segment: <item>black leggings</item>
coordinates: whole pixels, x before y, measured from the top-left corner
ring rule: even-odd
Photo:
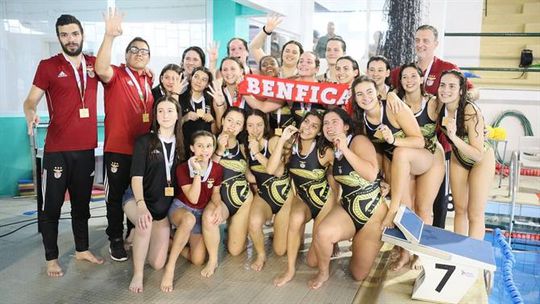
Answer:
[[[41,189],[38,194],[43,202],[39,223],[45,250],[45,256],[47,261],[57,259],[59,254],[57,244],[59,220],[66,190],[69,192],[70,198],[72,226],[76,250],[80,252],[88,250],[89,243],[88,230],[88,220],[90,217],[89,205],[94,177],[95,162],[94,149],[89,150],[61,152],[45,152],[43,160],[42,185]]]
[[[448,193],[446,193],[446,182],[449,177],[448,170],[446,170],[442,183],[440,187],[436,198],[433,205],[433,226],[445,229],[445,222],[447,214],[448,200]],[[445,167],[448,168],[448,163],[450,158],[451,152],[445,152]]]
[[[130,155],[108,152],[104,152],[104,159],[105,173],[106,201],[108,225],[106,231],[106,232],[110,240],[121,239],[123,238],[123,231],[124,213],[122,207],[122,198],[130,183],[130,173],[132,156]]]

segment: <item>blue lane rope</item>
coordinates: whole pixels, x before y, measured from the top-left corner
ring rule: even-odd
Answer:
[[[494,242],[501,250],[504,259],[502,269],[504,287],[511,297],[512,303],[517,304],[523,304],[524,302],[522,297],[520,293],[515,284],[513,277],[512,269],[516,261],[515,257],[510,246],[507,242],[503,234],[499,228],[494,229]]]

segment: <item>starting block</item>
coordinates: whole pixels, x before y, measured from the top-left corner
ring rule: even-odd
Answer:
[[[423,267],[422,271],[416,280],[413,288],[412,299],[444,303],[458,303],[476,281],[480,273],[486,270],[492,272],[496,271],[496,266],[492,247],[489,242],[474,239],[454,233],[450,231],[424,224],[422,220],[412,211],[405,206],[401,206],[394,220],[396,228],[388,228],[383,231],[382,241],[399,246],[417,255]]]

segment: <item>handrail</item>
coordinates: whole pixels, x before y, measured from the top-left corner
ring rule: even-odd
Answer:
[[[509,233],[508,242],[510,245],[512,240],[511,237],[514,228],[515,216],[515,211],[516,199],[517,193],[519,189],[519,175],[520,171],[519,158],[519,151],[514,151],[511,156],[510,171],[509,188],[511,200],[511,210],[509,228]]]
[[[445,37],[540,37],[540,32],[521,33],[509,32],[482,32],[478,33],[474,32],[467,33],[463,32],[456,32],[452,33],[445,33]]]
[[[487,71],[491,71],[512,72],[540,72],[540,68],[522,68],[520,67],[516,68],[496,67],[458,67],[462,70],[466,70]]]

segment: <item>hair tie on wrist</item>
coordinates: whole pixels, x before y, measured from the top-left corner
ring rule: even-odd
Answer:
[[[266,28],[264,25],[262,29],[263,31],[266,35],[270,35],[273,33],[271,32],[267,32]]]

